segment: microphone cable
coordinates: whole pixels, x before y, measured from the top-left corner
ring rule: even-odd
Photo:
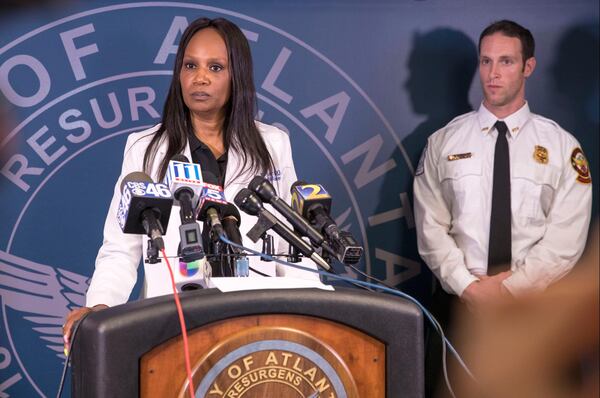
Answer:
[[[173,294],[176,306],[182,333],[186,371],[188,382],[188,389],[190,398],[194,398],[195,394],[191,369],[189,345],[188,344],[187,330],[183,313],[172,270],[164,248],[160,250],[166,262],[170,277],[173,290]]]
[[[73,326],[73,329],[71,334],[70,345],[71,350],[65,350],[66,357],[59,385],[58,391],[56,397],[59,398],[62,394],[64,388],[64,384],[71,356],[73,345],[74,340],[77,333],[80,325],[83,321],[89,314],[94,311],[89,311],[82,316]]]
[[[372,283],[327,272],[302,266],[278,259],[268,255],[243,246],[230,241],[227,237],[222,234],[219,238],[226,243],[276,262],[286,266],[313,273],[316,273],[322,276],[325,275],[331,278],[352,283],[371,287],[393,295],[399,296],[408,300],[415,304],[419,308],[441,337],[443,349],[442,356],[444,376],[447,386],[452,396],[457,398],[451,386],[447,372],[447,360],[446,347],[447,347],[467,374],[475,383],[479,384],[477,380],[462,358],[447,338],[441,326],[435,317],[416,299],[400,290],[383,285],[377,285]]]
[[[452,397],[457,398],[452,388],[448,377],[447,364],[447,359],[446,338],[443,329],[435,317],[432,316],[432,320],[436,322],[434,323],[432,322],[436,331],[440,334],[442,341],[442,366],[445,382],[447,386]],[[380,284],[390,289],[399,290],[393,287],[379,279],[364,272],[358,268],[351,264],[344,264],[359,274],[365,277],[375,281]],[[474,378],[467,369],[465,369],[470,376],[474,379]]]

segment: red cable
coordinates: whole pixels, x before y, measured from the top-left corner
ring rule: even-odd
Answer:
[[[185,321],[182,309],[176,287],[172,270],[164,249],[161,249],[161,252],[167,264],[167,267],[169,272],[173,290],[173,293],[176,305],[180,323],[182,333],[184,348],[184,354],[186,367],[187,377],[189,385],[189,394],[191,398],[194,398],[195,394],[191,370],[189,350],[187,334],[187,330],[185,325]]]

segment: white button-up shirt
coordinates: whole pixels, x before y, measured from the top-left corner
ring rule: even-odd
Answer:
[[[527,103],[521,109],[503,120],[508,125],[511,177],[512,253],[511,276],[504,281],[505,286],[514,296],[529,290],[540,290],[567,274],[581,255],[585,245],[591,214],[592,195],[591,178],[585,159],[580,154],[577,168],[573,158],[580,153],[578,141],[553,121],[531,113]],[[417,170],[414,185],[415,211],[419,253],[440,281],[445,290],[460,296],[468,285],[487,273],[489,234],[495,141],[498,133],[493,126],[498,119],[481,104],[479,110],[457,117],[446,126],[430,136]]]

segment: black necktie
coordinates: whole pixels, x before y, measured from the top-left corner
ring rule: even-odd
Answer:
[[[510,165],[507,133],[508,129],[505,123],[498,120],[495,124],[498,134],[495,146],[492,200],[488,261],[488,275],[493,275],[503,271],[510,270],[511,258],[511,200],[510,177]]]

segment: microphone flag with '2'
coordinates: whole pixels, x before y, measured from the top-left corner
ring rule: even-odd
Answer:
[[[292,208],[305,218],[308,219],[313,227],[324,234],[336,254],[337,259],[344,264],[355,264],[359,262],[363,252],[363,248],[349,232],[341,230],[330,216],[332,198],[324,188],[318,184],[308,184],[303,181],[297,181],[291,186],[292,202]]]
[[[167,185],[159,183],[154,183],[148,175],[142,172],[133,172],[124,177],[121,184],[121,199],[117,211],[117,220],[123,232],[130,234],[146,234],[150,239],[148,249],[148,258],[157,259],[157,253],[165,247],[162,238],[167,227],[173,202],[173,197]]]
[[[169,163],[165,177],[165,183],[173,194],[175,200],[175,204],[180,206],[180,214],[181,224],[179,228],[180,240],[178,255],[184,263],[191,263],[204,257],[204,253],[202,245],[200,228],[194,215],[194,210],[198,204],[200,195],[203,187],[203,180],[200,165],[194,163],[190,163],[185,155],[179,154],[172,158]]]
[[[272,229],[286,241],[291,245],[295,247],[305,256],[310,258],[319,266],[327,271],[331,271],[331,267],[319,254],[314,251],[312,247],[297,235],[286,225],[266,209],[263,206],[262,202],[258,196],[248,188],[244,188],[238,192],[233,202],[241,209],[248,214],[258,216],[258,223],[249,231],[247,235],[252,241],[257,242],[260,238],[267,230]]]

